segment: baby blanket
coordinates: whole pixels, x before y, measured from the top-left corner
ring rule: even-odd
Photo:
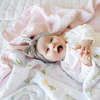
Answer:
[[[22,51],[25,47],[27,44],[23,41],[23,37],[28,37],[32,39],[33,38],[38,34],[41,32],[50,32],[51,34],[55,34],[61,36],[61,38],[64,34],[64,33],[73,28],[79,25],[85,24],[89,24],[94,27],[94,28],[96,32],[100,32],[100,0],[90,0],[87,5],[79,7],[80,8],[74,9],[67,9],[49,5],[36,5],[31,7],[27,10],[14,22],[9,26],[2,32],[2,37],[9,42],[9,44],[2,54],[0,58],[0,65],[1,63],[0,72],[0,100],[100,100],[100,95],[99,97],[100,91],[99,81],[100,76],[99,72],[99,68],[95,68],[95,69],[92,75],[91,76],[92,71],[88,77],[83,84],[81,84],[77,82],[67,75],[61,68],[59,62],[54,64],[46,64],[38,60],[31,58],[28,57],[23,54]]]

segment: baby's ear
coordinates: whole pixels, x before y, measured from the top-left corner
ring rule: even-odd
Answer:
[[[38,59],[35,57],[34,55],[34,59]]]
[[[31,36],[30,39],[34,39],[34,36]]]

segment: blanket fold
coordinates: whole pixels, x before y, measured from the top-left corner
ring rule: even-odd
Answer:
[[[32,39],[38,34],[41,32],[48,32],[52,34],[55,34],[61,37],[68,31],[75,27],[79,25],[85,24],[89,24],[90,25],[94,28],[96,32],[100,32],[100,0],[90,0],[87,5],[84,5],[79,7],[75,9],[68,9],[50,5],[35,5],[26,10],[19,18],[6,28],[3,30],[2,35],[3,37],[9,44],[0,57],[0,99],[3,100],[23,100],[28,100],[29,97],[32,100],[38,98],[38,100],[48,100],[46,99],[55,100],[65,100],[69,99],[74,100],[98,100],[100,99],[99,92],[100,94],[99,78],[93,84],[89,83],[92,86],[87,85],[90,80],[90,79],[84,80],[86,81],[82,84],[81,84],[70,78],[61,68],[59,63],[53,64],[45,64],[42,62],[38,60],[33,59],[24,55],[22,51],[25,47],[27,45],[23,40],[22,36],[31,38]],[[16,72],[21,70],[22,68],[22,74],[20,71],[20,75]],[[38,88],[38,90],[34,92],[33,90],[37,90],[35,89]],[[36,96],[36,93],[40,95]],[[12,80],[15,79],[15,82]],[[19,81],[18,83],[17,85],[17,81]],[[32,85],[32,90],[31,88]],[[59,95],[58,97],[56,96]],[[99,72],[98,75],[99,76]]]

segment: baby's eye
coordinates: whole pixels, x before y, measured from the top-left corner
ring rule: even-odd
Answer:
[[[53,38],[51,38],[50,41],[51,43],[53,40]]]
[[[46,52],[50,51],[49,50],[49,49],[48,47]]]

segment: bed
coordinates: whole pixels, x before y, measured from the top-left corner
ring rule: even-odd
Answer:
[[[22,46],[22,40],[17,31],[20,30],[22,35],[25,36],[31,35],[33,33],[27,34],[28,29],[30,28],[32,23],[32,19],[30,20],[28,19],[32,18],[33,11],[36,15],[38,15],[42,16],[42,14],[45,16],[44,12],[48,14],[54,13],[58,14],[63,22],[62,24],[60,25],[65,27],[58,31],[59,32],[63,33],[64,30],[65,32],[66,25],[67,27],[70,22],[70,28],[74,28],[76,26],[80,24],[86,23],[92,25],[98,33],[99,32],[100,32],[99,24],[100,16],[99,18],[100,1],[98,0],[94,0],[89,3],[87,3],[91,0],[1,0],[0,3],[0,13],[1,11],[0,18],[0,51],[1,59],[0,64],[1,62],[0,73],[0,100],[98,100],[100,99],[99,92],[100,94],[99,87],[100,89],[99,82],[95,87],[94,85],[99,79],[100,78],[99,73],[95,76],[95,79],[98,75],[99,77],[96,81],[93,81],[91,85],[87,85],[88,81],[89,80],[86,80],[83,87],[82,83],[79,83],[74,80],[65,73],[61,68],[59,63],[51,64],[46,64],[41,61],[34,59],[29,58],[22,54],[22,49],[26,46]],[[51,20],[49,20],[46,15],[45,19],[46,17],[48,21],[49,22],[53,20],[54,22],[54,19],[51,15]],[[70,12],[70,14],[65,16],[63,15],[66,11]],[[64,18],[69,18],[69,22],[67,24],[65,23],[66,19]],[[58,34],[55,29],[54,31],[53,29],[52,33]],[[36,16],[38,22],[43,17],[39,18]],[[52,27],[47,23],[46,23],[52,30],[53,26]],[[61,9],[60,16],[59,14],[60,8]],[[42,11],[41,9],[42,8],[46,11]],[[56,25],[59,22],[55,21]],[[48,11],[52,11],[50,10],[54,11],[48,13]],[[78,13],[80,17],[79,19],[78,17]],[[53,17],[57,18],[59,17],[55,16]],[[86,6],[81,6],[83,5],[88,5]],[[94,12],[96,12],[94,17]],[[75,19],[77,19],[77,23],[76,21]],[[19,21],[21,21],[20,25]],[[72,21],[74,21],[74,25],[73,23]],[[86,16],[82,16],[85,15],[86,13]],[[15,30],[12,29],[15,28]],[[94,86],[95,88],[92,87]]]

